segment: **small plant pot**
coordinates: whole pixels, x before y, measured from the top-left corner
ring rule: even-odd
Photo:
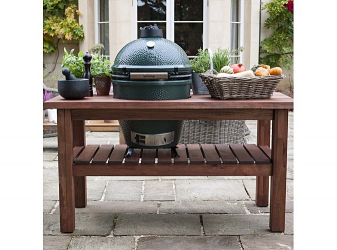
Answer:
[[[192,75],[192,90],[194,95],[200,95],[209,94],[207,87],[200,77],[200,73],[197,73],[193,72]]]
[[[96,91],[98,96],[102,96],[109,95],[111,87],[111,77],[105,76],[95,76],[94,79],[94,83],[96,87]]]
[[[89,95],[89,80],[87,79],[77,79],[75,80],[58,80],[58,91],[61,96],[66,99],[82,99]]]

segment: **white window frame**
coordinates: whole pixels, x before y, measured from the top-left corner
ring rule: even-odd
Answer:
[[[203,22],[203,49],[206,49],[208,46],[208,30],[207,26],[208,14],[208,0],[202,0],[203,2],[203,20],[201,21],[174,21],[174,0],[167,0],[166,13],[166,35],[166,39],[173,41],[174,41],[174,29],[175,23],[194,23],[192,22],[199,23]],[[132,38],[133,40],[137,39],[137,34],[138,30],[137,29],[138,25],[137,14],[137,0],[132,0]],[[165,21],[161,21],[161,22],[165,22]]]
[[[238,40],[238,45],[239,47],[243,47],[244,45],[244,0],[237,0],[239,3],[239,20],[238,22],[232,22],[232,16],[230,21],[230,25],[231,27],[233,23],[235,24],[238,24],[239,33]],[[235,56],[236,57],[240,60],[237,61],[240,63],[242,63],[243,59],[243,52],[239,52],[238,56]],[[230,48],[231,51],[234,48]],[[235,57],[233,56],[232,56],[230,57],[233,58]],[[232,6],[231,7],[232,9]],[[231,35],[232,37],[232,34]]]
[[[101,22],[99,17],[100,9],[100,0],[94,0],[94,20],[95,24],[94,28],[95,36],[95,44],[100,44],[101,42],[99,38],[100,38],[99,29],[100,31],[99,26],[101,24],[108,23],[109,25],[109,21],[105,21]],[[102,55],[107,58],[110,58],[110,55],[104,55],[106,54]],[[110,16],[109,19],[110,21]]]

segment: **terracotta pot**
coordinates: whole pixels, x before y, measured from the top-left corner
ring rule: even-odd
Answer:
[[[111,77],[105,76],[95,76],[94,79],[94,83],[96,87],[97,94],[98,96],[109,95],[111,87]]]

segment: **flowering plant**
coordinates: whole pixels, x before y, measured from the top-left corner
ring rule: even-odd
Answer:
[[[44,102],[52,98],[52,92],[48,92],[47,90],[44,90],[43,95],[43,102]]]

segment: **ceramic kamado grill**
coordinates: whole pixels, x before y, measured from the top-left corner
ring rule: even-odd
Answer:
[[[163,32],[155,25],[145,27],[141,29],[141,37],[127,44],[120,50],[115,59],[112,69],[112,81],[114,92],[114,98],[132,100],[169,100],[186,99],[190,97],[190,92],[192,68],[186,54],[182,48],[173,42],[163,38]],[[119,120],[126,143],[131,148],[174,148],[178,143],[183,124],[183,121],[177,120],[154,120],[150,121],[140,120]]]

